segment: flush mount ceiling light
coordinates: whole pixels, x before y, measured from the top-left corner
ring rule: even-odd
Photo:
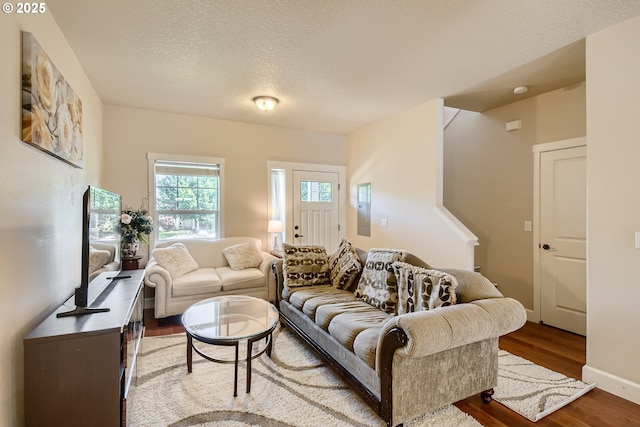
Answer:
[[[253,98],[253,101],[259,109],[266,113],[272,110],[280,102],[277,98],[269,96],[258,96]]]
[[[519,95],[519,94],[523,94],[527,92],[528,91],[528,87],[526,86],[519,86],[513,89],[513,93]]]

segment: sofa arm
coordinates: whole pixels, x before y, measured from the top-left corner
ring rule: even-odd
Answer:
[[[276,295],[276,282],[271,270],[272,263],[278,258],[267,252],[261,252],[263,260],[259,267],[260,271],[264,274],[265,280],[265,285],[268,291],[268,300],[272,302],[275,301]]]
[[[145,269],[145,284],[150,287],[157,288],[164,287],[162,288],[169,289],[172,285],[172,278],[168,271],[159,265],[156,261],[152,259],[147,265]]]
[[[381,345],[386,334],[395,328],[401,329],[406,335],[407,343],[396,351],[405,357],[422,357],[437,353],[452,348],[491,338],[495,338],[517,330],[526,323],[526,311],[521,303],[511,298],[494,298],[479,300],[472,302],[425,311],[409,313],[392,317],[384,326],[378,342],[378,355],[382,355]]]

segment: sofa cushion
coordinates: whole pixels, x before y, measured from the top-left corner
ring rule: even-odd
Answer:
[[[328,284],[324,286],[318,286],[294,288],[294,292],[290,293],[289,301],[294,307],[303,312],[314,321],[317,307],[322,305],[343,302],[355,301],[356,299],[352,292],[347,291],[334,288]]]
[[[296,246],[284,243],[284,250],[283,272],[284,280],[284,286],[289,288],[302,286],[321,285],[330,284],[330,280],[328,260],[325,247],[312,245],[306,246]]]
[[[216,271],[222,283],[222,290],[227,291],[259,287],[264,286],[265,278],[261,270],[254,268],[248,268],[240,270],[235,270],[229,267],[218,267]]]
[[[385,315],[385,313],[362,301],[356,300],[354,301],[349,301],[322,305],[316,308],[315,322],[319,327],[325,330],[328,330],[330,324],[334,317],[347,312],[354,313],[376,313]]]
[[[443,306],[447,306],[455,304],[456,300],[456,295],[455,290],[457,286],[457,281],[455,277],[445,272],[418,267],[407,263],[399,262],[394,262],[393,267],[397,278],[398,290],[398,305],[397,314],[402,314],[411,312],[428,310]]]
[[[230,246],[223,249],[223,253],[231,269],[236,270],[241,270],[249,268],[257,268],[262,263],[263,259],[261,253],[254,243],[241,243]]]
[[[377,345],[380,334],[382,330],[381,325],[364,330],[357,335],[354,341],[353,350],[356,355],[371,367],[375,369]]]
[[[173,297],[188,296],[219,292],[222,288],[221,280],[214,268],[201,268],[183,275],[173,281],[172,294]]]
[[[355,284],[362,269],[359,257],[349,241],[343,237],[337,250],[329,257],[330,279],[334,287],[341,289],[351,289]]]
[[[369,328],[376,327],[382,328],[383,324],[391,317],[391,315],[371,306],[364,308],[346,311],[333,317],[328,327],[328,331],[330,335],[343,345],[346,349],[354,351],[354,342],[358,334]]]
[[[331,288],[336,292],[329,292],[307,300],[304,304],[302,311],[315,322],[315,317],[318,307],[325,305],[346,302],[350,302],[357,301],[353,293],[348,291]]]
[[[159,265],[168,271],[171,276],[174,280],[188,273],[198,269],[200,267],[190,254],[184,244],[180,243],[175,243],[170,246],[162,248],[157,248],[152,251],[153,258],[155,258]]]
[[[357,298],[373,306],[391,314],[395,314],[397,309],[398,296],[397,291],[397,282],[393,267],[393,263],[399,261],[403,261],[406,255],[406,251],[391,249],[370,249],[366,262],[355,293]]]
[[[324,295],[330,293],[334,291],[333,287],[329,285],[325,285],[323,286],[304,287],[292,288],[288,299],[288,300],[294,307],[301,311],[305,303],[310,299],[315,297]]]

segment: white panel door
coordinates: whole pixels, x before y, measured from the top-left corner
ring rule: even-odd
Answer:
[[[540,172],[540,269],[541,322],[586,336],[586,147],[572,148],[541,153]]]
[[[333,253],[337,248],[339,241],[339,225],[338,221],[339,203],[338,190],[339,177],[337,172],[324,172],[293,170],[293,229],[291,234],[294,244],[315,245],[325,246],[329,254]]]

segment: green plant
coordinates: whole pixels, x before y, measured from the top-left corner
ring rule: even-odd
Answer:
[[[153,220],[148,214],[147,210],[141,208],[137,210],[127,209],[123,210],[120,219],[120,227],[122,242],[129,243],[137,239],[149,244],[148,236],[153,230]]]

